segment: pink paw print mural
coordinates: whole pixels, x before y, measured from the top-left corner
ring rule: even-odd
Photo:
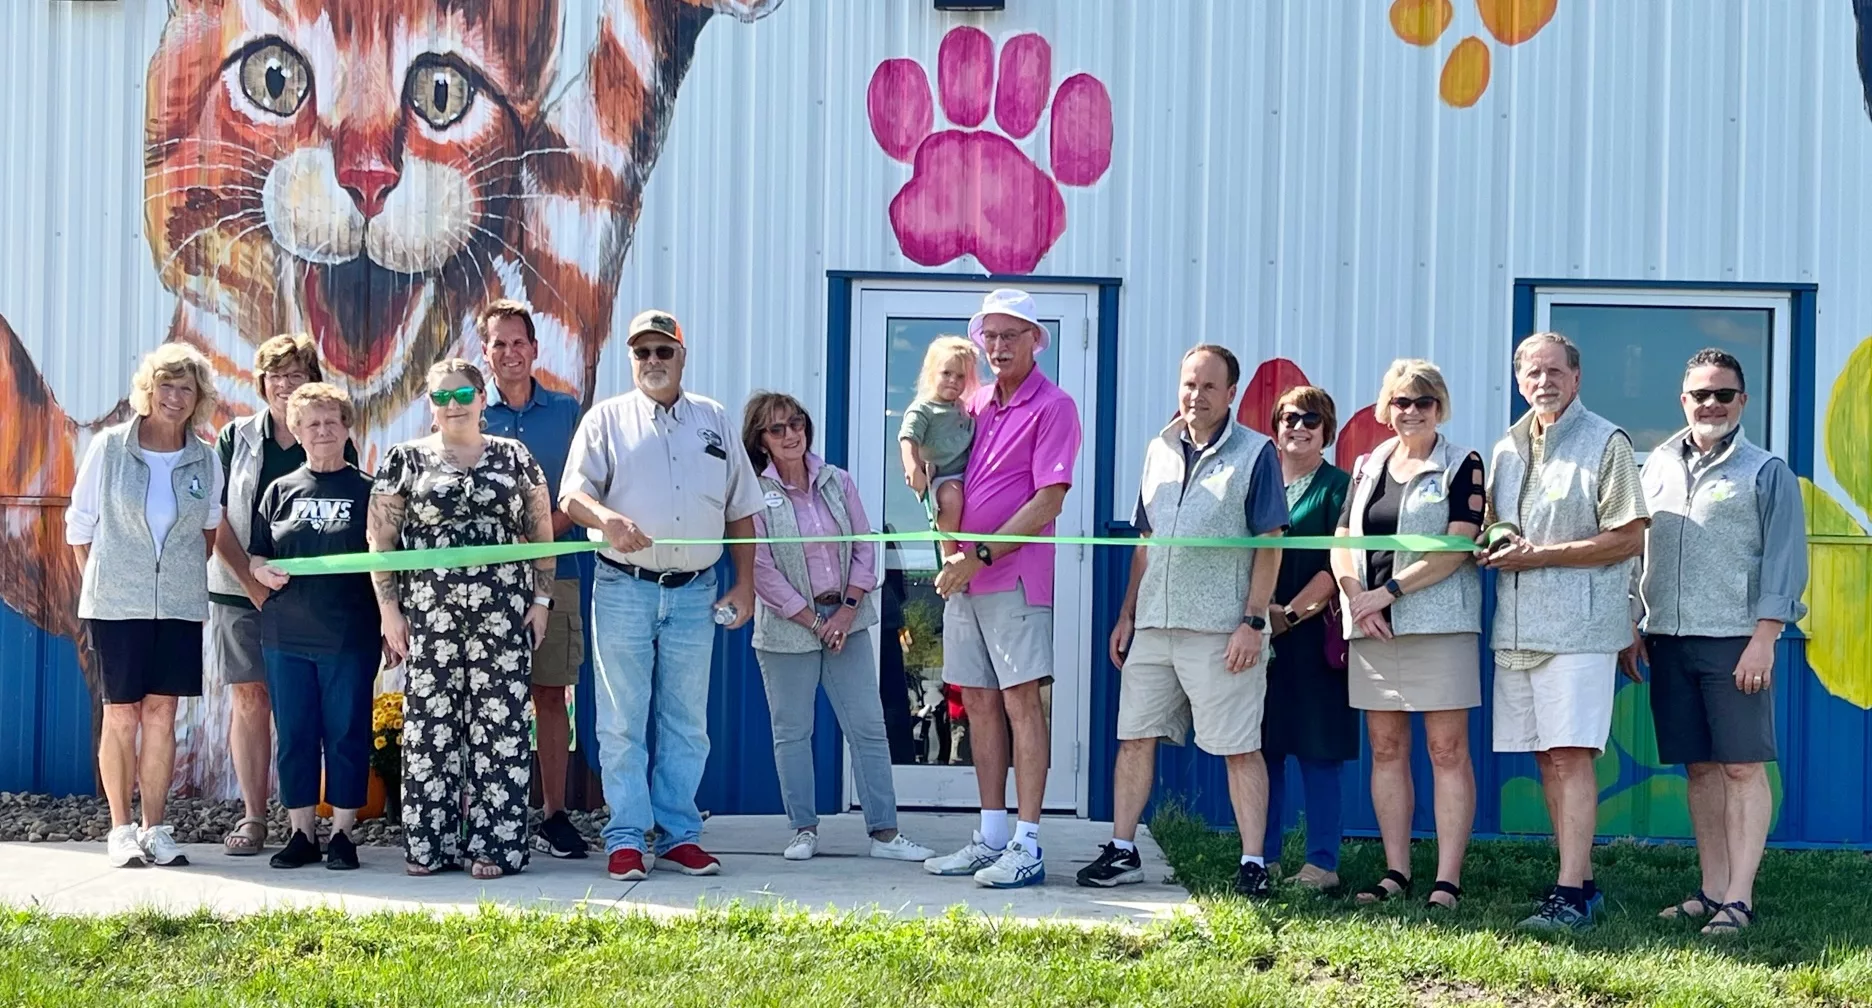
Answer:
[[[902,252],[911,260],[926,267],[946,264],[968,253],[991,273],[1030,273],[1066,229],[1066,207],[1059,186],[1087,187],[1097,182],[1110,166],[1113,134],[1112,103],[1104,83],[1087,73],[1072,74],[1053,89],[1050,44],[1038,34],[1026,33],[1007,39],[996,59],[995,42],[982,30],[962,25],[947,32],[937,51],[937,92],[948,128],[936,132],[931,90],[924,66],[909,58],[888,59],[877,66],[867,89],[867,110],[872,132],[885,154],[912,166],[911,178],[890,202],[889,217]],[[1020,144],[1035,133],[1047,116],[1047,164],[1044,170]],[[992,110],[993,127],[983,128]]]

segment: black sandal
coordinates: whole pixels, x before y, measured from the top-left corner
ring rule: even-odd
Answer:
[[[1701,932],[1706,935],[1731,935],[1753,925],[1756,919],[1756,913],[1747,905],[1739,901],[1719,905],[1710,915],[1710,919]]]
[[[1411,894],[1412,880],[1394,869],[1388,869],[1379,882],[1356,893],[1354,898],[1368,905],[1386,901],[1395,896],[1407,896]],[[1387,881],[1391,882],[1398,886],[1396,890],[1388,889],[1382,884]]]
[[[1434,910],[1453,910],[1457,908],[1463,895],[1460,885],[1443,880],[1436,880],[1429,895],[1433,897],[1436,893],[1446,893],[1452,897],[1452,902],[1447,904],[1436,901],[1433,898],[1427,898],[1426,903],[1427,907]]]
[[[1660,912],[1658,916],[1662,919],[1671,920],[1702,920],[1712,916],[1722,905],[1700,888],[1692,895]],[[1700,904],[1704,912],[1700,914],[1690,914],[1686,907],[1693,902]]]

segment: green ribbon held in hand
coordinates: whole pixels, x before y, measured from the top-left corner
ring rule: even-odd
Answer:
[[[1477,548],[1470,538],[1446,535],[1407,535],[1248,537],[1221,538],[1155,537],[1028,536],[967,533],[954,536],[932,531],[752,538],[658,539],[656,546],[701,546],[746,544],[867,542],[888,543],[935,542],[950,538],[973,542],[1070,545],[1261,549],[1324,549],[1339,548],[1412,552],[1468,552]],[[603,541],[554,542],[359,553],[269,561],[272,567],[292,576],[442,569],[524,562],[606,548]]]

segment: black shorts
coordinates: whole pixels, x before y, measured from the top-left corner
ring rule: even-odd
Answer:
[[[1777,760],[1772,687],[1749,695],[1736,686],[1734,672],[1749,638],[1649,636],[1645,638],[1649,654],[1651,675],[1650,697],[1660,761],[1667,764],[1768,762]]]
[[[203,623],[193,621],[140,619],[130,620],[96,619],[87,621],[91,646],[96,652],[106,704],[137,703],[149,695],[201,696],[203,678]]]

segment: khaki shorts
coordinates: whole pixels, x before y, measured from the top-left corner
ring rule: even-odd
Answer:
[[[228,685],[266,682],[266,668],[263,657],[262,618],[258,610],[213,603],[211,607],[210,634],[221,683]]]
[[[1197,747],[1219,757],[1248,753],[1260,750],[1268,652],[1265,639],[1261,661],[1238,674],[1227,671],[1225,660],[1230,634],[1183,630],[1141,629],[1135,631],[1122,671],[1117,736],[1120,740],[1160,738],[1182,746],[1193,722]]]
[[[1532,670],[1510,670],[1497,662],[1494,671],[1493,698],[1493,750],[1497,752],[1541,752],[1560,747],[1587,748],[1602,752],[1610,735],[1617,675],[1615,654],[1558,654]]]
[[[577,684],[585,653],[579,579],[574,578],[556,580],[552,588],[553,608],[549,615],[546,637],[541,647],[533,654],[531,680],[533,685],[571,687]]]
[[[982,594],[963,592],[950,596],[943,611],[943,681],[961,687],[1007,689],[1030,681],[1049,683],[1053,676],[1053,624],[1051,607],[1028,605],[1022,588]]]

